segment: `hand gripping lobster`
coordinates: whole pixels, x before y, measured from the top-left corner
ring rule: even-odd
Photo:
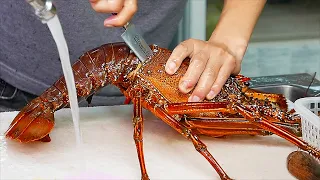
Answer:
[[[154,45],[150,46],[153,52],[153,56],[142,63],[137,58],[124,43],[114,43],[100,46],[83,54],[73,66],[77,91],[79,100],[89,99],[99,89],[110,83],[118,87],[133,104],[134,139],[140,164],[142,179],[149,179],[145,165],[143,149],[143,119],[142,108],[149,110],[156,116],[174,129],[188,140],[192,142],[196,150],[205,157],[222,179],[230,179],[226,173],[199,138],[200,135],[216,137],[221,136],[242,134],[255,135],[268,135],[275,134],[285,139],[310,154],[317,159],[320,159],[320,153],[316,148],[312,147],[298,137],[301,133],[300,117],[287,109],[286,99],[281,94],[269,94],[255,91],[246,86],[248,78],[240,75],[230,77],[219,94],[212,100],[206,100],[202,102],[192,103],[187,101],[190,94],[184,94],[179,91],[178,86],[179,79],[186,72],[190,59],[186,59],[174,75],[166,75],[164,68],[165,64],[172,51]],[[5,136],[22,142],[39,141],[50,141],[49,134],[54,126],[54,112],[68,105],[68,97],[64,78],[63,76],[41,95],[33,100],[20,111],[11,124]]]

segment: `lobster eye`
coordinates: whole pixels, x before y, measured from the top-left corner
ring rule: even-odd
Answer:
[[[245,82],[244,83],[245,86],[250,86],[250,82],[247,81]]]

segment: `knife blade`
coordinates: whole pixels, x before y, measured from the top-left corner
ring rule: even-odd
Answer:
[[[135,25],[129,22],[127,24],[122,27],[126,30],[125,31],[121,36],[124,41],[139,59],[142,63],[143,62],[153,55],[153,52],[140,33],[139,34],[135,28]],[[112,13],[113,15],[117,15],[116,13]]]

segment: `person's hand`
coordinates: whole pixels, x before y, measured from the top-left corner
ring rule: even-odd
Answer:
[[[104,21],[104,26],[109,27],[117,27],[124,26],[127,22],[131,20],[131,19],[137,11],[138,7],[137,2],[137,0],[89,0],[92,7],[96,12],[105,13],[117,13],[117,15],[111,16]]]
[[[206,98],[210,100],[216,96],[220,92],[222,87],[225,83],[228,77],[232,74],[239,74],[241,67],[241,61],[236,59],[231,53],[225,45],[212,42],[193,39],[189,39],[179,44],[173,51],[171,55],[166,64],[165,70],[169,74],[174,74],[181,64],[186,57],[190,57],[190,64],[184,76],[180,79],[179,86],[180,91],[184,93],[189,93],[193,88],[194,90],[189,98],[188,102],[198,102],[203,100]]]
[[[224,0],[224,6],[217,24],[208,41],[190,39],[181,43],[175,48],[167,61],[165,69],[168,74],[174,74],[180,66],[183,60],[187,57],[191,58],[190,64],[186,72],[180,80],[179,84],[179,88],[182,93],[187,93],[193,90],[188,100],[188,101],[195,102],[201,101],[206,98],[210,100],[218,94],[228,78],[233,74],[235,75],[239,73],[241,69],[241,63],[245,53],[252,33],[259,16],[261,13],[266,2],[266,0],[261,0],[257,1],[247,0],[236,1],[228,0]]]

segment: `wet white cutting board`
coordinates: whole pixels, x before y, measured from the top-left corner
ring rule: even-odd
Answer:
[[[77,149],[70,109],[64,109],[55,113],[56,125],[51,134],[52,141],[48,143],[39,143],[23,144],[6,139],[3,135],[12,120],[18,112],[10,112],[0,113],[0,142],[1,158],[0,179],[127,179],[140,179],[140,168],[133,139],[132,110],[132,105],[80,108],[81,122],[81,128],[84,144]],[[259,137],[247,136],[243,137],[214,138],[202,137],[203,142],[207,145],[209,150],[232,179],[294,179],[286,169],[286,159],[288,154],[298,148],[275,135],[267,137]],[[218,175],[204,157],[195,150],[193,144],[184,138],[174,130],[149,112],[144,110],[145,123],[144,136],[144,143],[145,159],[150,179],[219,179]]]

